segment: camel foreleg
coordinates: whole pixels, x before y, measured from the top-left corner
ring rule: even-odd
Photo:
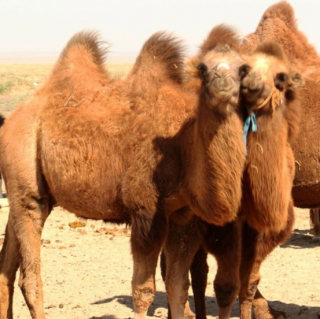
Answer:
[[[241,319],[251,319],[251,311],[252,305],[257,319],[280,319],[285,316],[283,313],[272,309],[257,289],[260,279],[259,269],[264,259],[273,251],[275,247],[282,243],[290,237],[294,221],[294,214],[293,203],[290,201],[288,208],[288,216],[287,223],[284,229],[277,233],[273,232],[267,232],[260,234],[246,224],[244,224],[243,232],[243,247],[242,252],[243,252],[241,264],[241,287],[239,297],[240,305]]]
[[[158,211],[154,214],[148,212],[144,209],[140,209],[132,214],[131,246],[133,258],[133,267],[134,269],[132,281],[132,292],[134,308],[134,319],[146,319],[147,311],[154,298],[155,292],[155,273],[158,259],[162,245],[166,236],[167,222],[165,215],[160,211]]]
[[[172,221],[170,222],[168,236],[163,249],[165,257],[166,266],[165,277],[166,290],[169,303],[169,314],[171,311],[171,317],[174,319],[193,318],[194,314],[190,310],[188,306],[188,289],[190,285],[188,273],[195,255],[199,248],[203,240],[203,235],[200,229],[201,227],[198,218],[194,217],[189,221],[184,224],[179,224]]]

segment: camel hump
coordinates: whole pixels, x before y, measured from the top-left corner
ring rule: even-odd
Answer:
[[[287,58],[283,50],[281,45],[279,43],[272,41],[264,41],[256,48],[254,52],[257,53],[262,53],[264,54],[273,56],[282,61],[286,61],[288,59]]]
[[[161,77],[164,79],[170,79],[180,84],[183,80],[184,71],[185,47],[182,40],[170,33],[162,31],[154,34],[145,42],[137,58],[134,66],[130,74],[130,75],[135,77],[139,74],[143,75],[144,77],[150,75],[151,77],[156,76],[160,81]]]
[[[81,76],[86,77],[90,74],[102,74],[106,75],[106,70],[104,69],[104,65],[109,46],[106,42],[102,41],[98,32],[90,31],[81,31],[83,32],[76,33],[69,41],[61,53],[59,58],[54,68],[52,75],[57,76],[72,78],[77,77],[80,81]]]
[[[232,49],[238,51],[240,50],[240,38],[236,29],[230,26],[224,24],[220,24],[212,29],[208,36],[203,43],[200,48],[200,54],[205,55],[205,54],[221,45],[226,45],[230,47]]]
[[[277,18],[283,21],[289,28],[293,28],[297,29],[297,24],[296,22],[294,10],[292,6],[286,1],[280,1],[280,2],[269,7],[265,12],[262,17],[261,22],[265,20],[270,18],[273,19]]]

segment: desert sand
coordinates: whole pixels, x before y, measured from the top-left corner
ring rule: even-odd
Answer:
[[[100,221],[81,220],[57,206],[46,222],[42,237],[42,277],[44,285],[44,300],[46,319],[122,319],[133,318],[133,306],[131,296],[132,259],[130,251],[130,230],[123,226],[117,227],[111,224],[106,224]],[[275,249],[263,265],[260,287],[261,292],[268,298],[276,309],[285,311],[290,319],[316,319],[320,317],[320,243],[312,240],[312,236],[309,232],[309,216],[307,210],[296,209],[296,220],[294,233],[287,243]],[[167,317],[167,304],[164,286],[158,266],[156,276],[157,292],[153,303],[149,310],[148,315],[153,319]],[[215,318],[218,314],[217,306],[213,291],[212,283],[216,272],[216,264],[214,258],[210,256],[209,261],[210,269],[206,294],[206,299],[208,319]],[[21,292],[16,283],[14,298],[14,318],[26,319],[31,318]],[[0,241],[2,246],[9,209],[6,204],[5,200],[1,200],[3,206],[0,211]],[[239,318],[239,309],[237,301],[233,307],[232,318]],[[194,310],[192,290],[190,288],[190,306]],[[68,223],[79,222],[73,225]]]

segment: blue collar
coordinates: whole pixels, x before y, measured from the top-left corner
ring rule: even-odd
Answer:
[[[243,136],[245,147],[245,154],[247,157],[247,137],[251,126],[252,133],[253,132],[257,132],[258,129],[257,124],[256,117],[254,112],[252,112],[252,114],[247,116],[247,117],[244,124]]]

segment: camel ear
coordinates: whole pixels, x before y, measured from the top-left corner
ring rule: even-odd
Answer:
[[[239,71],[239,76],[241,80],[250,72],[251,68],[248,64],[242,64],[244,65],[240,66]]]
[[[204,63],[200,63],[198,66],[198,68],[199,74],[202,80],[205,81],[206,81],[207,77],[207,72],[208,68]]]
[[[288,74],[284,72],[279,72],[281,73],[277,73],[274,80],[274,84],[276,88],[280,91],[285,91],[283,90],[287,89],[289,81],[289,76]]]

